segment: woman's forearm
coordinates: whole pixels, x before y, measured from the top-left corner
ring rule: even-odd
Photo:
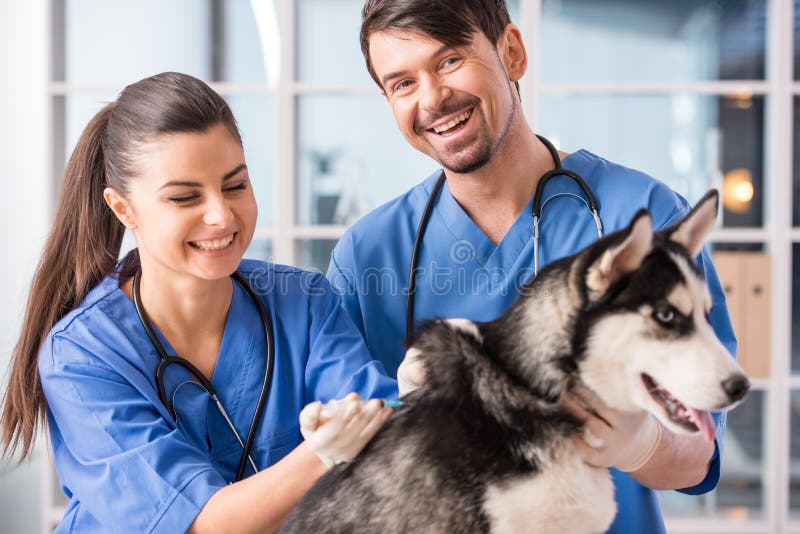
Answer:
[[[290,511],[301,498],[326,471],[326,467],[311,450],[303,443],[279,462],[255,475],[221,489],[211,497],[187,531],[191,534],[201,534],[207,532],[224,532],[231,534],[254,532],[267,533],[277,532]]]

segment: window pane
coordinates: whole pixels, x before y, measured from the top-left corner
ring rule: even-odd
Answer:
[[[273,225],[275,208],[274,195],[275,160],[276,156],[275,113],[274,98],[270,95],[233,95],[226,98],[236,118],[242,138],[249,175],[253,185],[259,209],[257,225],[262,228]]]
[[[156,0],[140,0],[133,2],[122,0],[55,0],[67,2],[65,11],[66,25],[66,80],[73,83],[129,83],[156,73],[166,71],[180,71],[205,79],[209,79],[211,68],[210,16],[208,3],[191,0],[174,0],[167,2]]]
[[[793,519],[800,518],[800,391],[793,391],[791,397],[790,414],[791,418],[790,441],[790,514]],[[794,258],[797,259],[797,253]]]
[[[715,187],[722,191],[724,203],[722,222],[727,227],[757,227],[763,225],[764,156],[763,151],[764,99],[758,96],[722,97],[698,95],[677,94],[668,96],[591,95],[558,96],[542,95],[539,102],[541,132],[567,153],[585,148],[609,160],[644,172],[664,182],[692,202],[697,201],[708,188]]]
[[[659,492],[659,498],[664,515],[674,517],[700,516],[709,517],[721,517],[733,522],[764,518],[764,500],[763,496],[764,476],[764,421],[768,420],[766,410],[766,394],[762,391],[751,391],[745,401],[728,414],[720,481],[717,488],[708,494],[697,496],[690,496],[675,492]]]
[[[793,163],[794,188],[793,205],[793,224],[795,227],[800,226],[800,97],[794,97],[794,114],[793,156],[794,154]]]
[[[56,0],[55,25],[65,24],[64,60],[66,64],[66,77],[61,69],[56,68],[57,77],[75,83],[129,83],[158,72],[171,71],[185,72],[206,80],[246,83],[276,83],[280,64],[279,31],[277,27],[277,13],[274,0],[214,0],[210,2],[197,2],[193,0],[174,0],[170,2],[147,0],[132,2],[121,0]],[[61,31],[54,31],[55,36],[61,35]]]
[[[766,0],[675,0],[667,2],[660,0],[543,0],[543,14],[540,44],[541,79],[546,82],[671,81],[734,79],[763,79],[765,71]]]
[[[298,98],[298,160],[297,165],[298,187],[297,224],[349,224],[368,211],[404,192],[438,168],[435,162],[410,147],[402,137],[393,119],[390,108],[381,96],[308,95]]]
[[[271,240],[253,238],[250,244],[244,255],[245,258],[273,262],[274,260],[272,244]]]
[[[793,244],[792,269],[792,344],[792,370],[796,372],[800,369],[800,244]]]
[[[304,269],[308,269],[317,271],[322,273],[326,273],[329,265],[331,254],[338,240],[306,239],[304,240],[298,240],[295,245],[296,256],[296,265]]]
[[[359,37],[363,0],[298,0],[296,4],[297,45],[296,78],[302,82],[333,83],[352,85],[374,85],[367,71],[360,48]]]
[[[794,76],[796,80],[800,80],[800,17],[800,0],[794,0]]]
[[[77,93],[62,97],[56,97],[55,111],[63,111],[63,136],[65,161],[68,160],[81,134],[95,114],[101,110],[105,105],[116,100],[118,94],[112,93]],[[56,116],[56,124],[62,120]],[[59,135],[60,131],[55,133]]]
[[[296,76],[299,81],[324,84],[363,85],[372,86],[374,83],[368,73],[360,47],[359,36],[361,21],[361,11],[365,0],[298,0],[296,4],[297,44]],[[508,1],[509,10],[512,20],[517,19],[519,0]]]
[[[217,21],[213,33],[219,42],[215,44],[215,58],[223,58],[212,74],[214,80],[242,83],[268,83],[273,87],[277,85],[280,66],[280,32],[278,26],[278,7],[275,0],[225,0],[223,10],[222,21]]]

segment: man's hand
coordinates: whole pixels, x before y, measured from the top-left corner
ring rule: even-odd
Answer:
[[[332,401],[324,405],[319,402],[314,402],[304,407],[299,416],[300,430],[310,449],[329,467],[338,463],[352,461],[361,451],[388,419],[392,411],[391,408],[384,408],[381,400],[375,399],[362,403],[357,394],[351,393],[342,400]]]
[[[646,411],[629,412],[617,410],[609,407],[591,391],[587,388],[579,386],[574,388],[565,396],[563,403],[574,415],[585,421],[584,434],[575,438],[576,447],[583,453],[585,462],[595,467],[615,467],[622,471],[631,472],[642,468],[652,457],[661,442],[662,430],[661,424]]]

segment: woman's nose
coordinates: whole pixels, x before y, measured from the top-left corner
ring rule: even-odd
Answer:
[[[204,216],[204,223],[210,226],[227,227],[232,225],[234,218],[233,212],[227,200],[220,194],[209,198]]]

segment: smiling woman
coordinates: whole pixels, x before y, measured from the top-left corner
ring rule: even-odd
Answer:
[[[23,330],[13,355],[12,374],[2,413],[2,453],[29,455],[39,426],[46,422],[62,487],[71,502],[56,532],[136,532],[275,531],[298,499],[331,464],[352,459],[389,416],[379,401],[360,403],[359,397],[395,397],[396,385],[370,357],[360,335],[323,276],[294,268],[241,259],[253,236],[258,211],[235,119],[224,100],[199,79],[179,73],[163,73],[133,83],[95,116],[84,131],[66,169],[58,211],[29,295]],[[134,233],[138,247],[118,261],[125,229]],[[319,403],[348,396],[344,409],[331,414],[320,410]]]
[[[105,189],[104,198],[121,222],[135,234],[141,261],[161,271],[166,268],[184,279],[188,276],[205,280],[222,279],[235,270],[253,236],[257,213],[257,209],[240,141],[227,125],[219,124],[201,132],[172,135],[145,143],[140,149],[146,155],[137,159],[138,176],[124,196],[111,186]],[[150,276],[162,278],[168,274],[158,271]]]

